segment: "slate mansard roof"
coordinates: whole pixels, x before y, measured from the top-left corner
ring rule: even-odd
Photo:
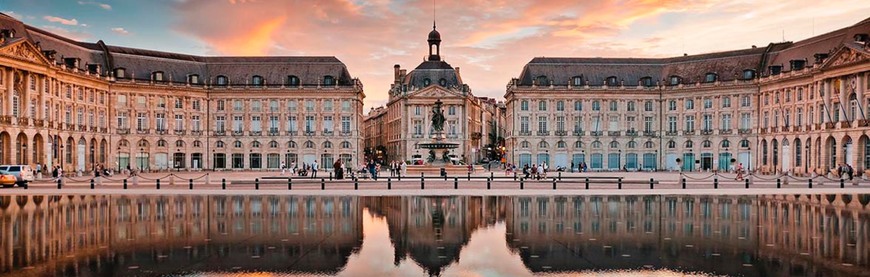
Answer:
[[[87,65],[101,65],[100,75],[112,75],[114,69],[124,68],[126,78],[131,78],[149,80],[153,72],[163,72],[165,81],[186,82],[189,75],[198,75],[201,83],[214,83],[217,76],[226,76],[231,85],[251,84],[254,75],[263,77],[267,85],[287,84],[289,75],[299,78],[300,85],[313,85],[322,84],[324,76],[332,76],[339,85],[353,85],[354,81],[344,64],[334,56],[270,56],[266,57],[200,56],[108,45],[101,41],[94,43],[76,41],[26,24],[0,12],[0,30],[14,30],[16,37],[23,37],[38,45],[44,53],[53,52],[53,60],[59,64],[63,64],[65,58],[78,58],[80,70],[88,70]]]
[[[775,74],[771,72],[771,67],[779,66],[782,72],[801,68],[793,68],[792,61],[804,61],[804,66],[812,66],[816,61],[816,54],[829,54],[838,48],[853,42],[856,35],[870,33],[870,17],[854,25],[797,42],[772,43],[765,47],[754,47],[746,49],[669,58],[594,58],[542,57],[534,58],[526,64],[516,82],[517,86],[546,85],[566,86],[577,77],[582,77],[582,83],[597,86],[603,85],[609,77],[615,77],[617,82],[629,86],[637,86],[643,78],[650,78],[653,84],[667,84],[670,77],[677,76],[682,84],[690,84],[698,82],[705,82],[708,73],[716,74],[716,81],[727,81],[744,78],[744,71],[753,70],[753,77]],[[540,85],[539,80],[545,80],[550,83]]]

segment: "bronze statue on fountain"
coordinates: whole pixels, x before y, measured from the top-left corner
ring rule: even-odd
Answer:
[[[442,142],[446,139],[444,132],[444,124],[446,120],[441,105],[444,103],[439,100],[438,99],[434,104],[431,121],[432,131],[430,137],[434,141],[431,143],[422,143],[418,146],[424,149],[430,149],[428,160],[430,164],[445,164],[450,162],[449,151],[458,147],[457,143]],[[439,152],[441,152],[441,160],[437,159]]]

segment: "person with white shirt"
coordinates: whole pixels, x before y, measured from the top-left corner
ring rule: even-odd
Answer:
[[[316,175],[318,171],[318,163],[315,161],[314,161],[311,168],[312,172],[311,178],[316,178]]]

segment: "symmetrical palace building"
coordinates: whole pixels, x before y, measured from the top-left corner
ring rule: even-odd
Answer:
[[[850,164],[858,170],[870,169],[870,144],[868,139],[870,103],[870,54],[870,18],[852,26],[797,42],[774,43],[767,46],[724,52],[655,59],[621,58],[535,58],[524,67],[519,77],[510,81],[506,93],[507,160],[520,164],[547,163],[552,167],[576,167],[584,162],[591,170],[658,170],[667,169],[698,170],[728,170],[740,162],[745,167],[769,173],[786,172],[799,174],[810,171],[824,173],[842,163]]]
[[[364,94],[360,81],[352,77],[343,63],[334,57],[207,57],[154,51],[75,41],[27,25],[6,15],[0,14],[0,97],[0,156],[3,164],[60,165],[68,172],[90,170],[95,164],[110,168],[134,168],[146,170],[174,169],[277,169],[282,164],[319,162],[329,168],[337,157],[355,163],[362,137],[359,131]]]

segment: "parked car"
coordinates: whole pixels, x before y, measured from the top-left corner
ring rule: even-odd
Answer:
[[[32,168],[28,165],[0,165],[0,171],[9,173],[16,177],[16,183],[20,186],[25,186],[29,182],[34,181],[34,173]]]
[[[8,172],[4,171],[0,171],[0,184],[4,187],[10,187],[14,186],[17,182],[17,180],[16,176]]]

